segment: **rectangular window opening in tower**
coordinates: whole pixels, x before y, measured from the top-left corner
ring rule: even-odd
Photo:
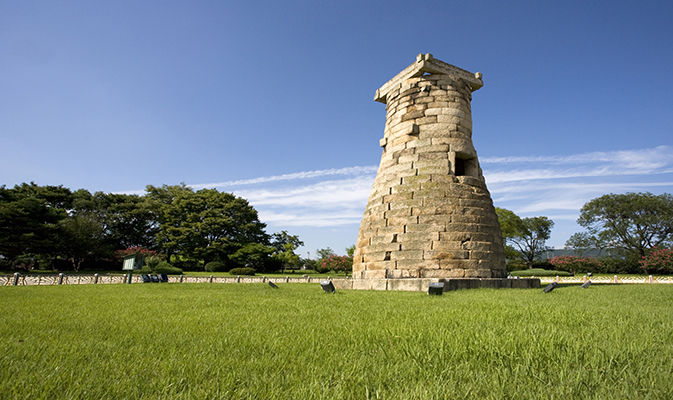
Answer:
[[[462,158],[457,155],[455,159],[455,176],[472,176],[476,177],[478,175],[477,160],[476,158]]]
[[[455,176],[461,176],[465,175],[465,160],[456,157],[455,162]]]

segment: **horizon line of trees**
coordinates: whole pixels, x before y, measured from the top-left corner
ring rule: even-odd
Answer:
[[[541,260],[541,255],[549,249],[545,242],[550,237],[554,222],[545,216],[521,218],[509,210],[496,207],[496,212],[501,228],[509,270],[535,267],[533,266],[569,265],[573,272],[601,272],[640,273],[650,271],[673,273],[673,261],[669,261],[673,239],[673,195],[666,193],[657,196],[649,192],[641,193],[629,192],[625,194],[607,194],[591,200],[582,207],[577,223],[586,230],[574,234],[566,241],[565,248],[574,250],[581,256],[589,250],[608,251],[608,256],[603,257],[597,262],[593,258],[576,257],[570,262],[566,260]]]
[[[352,246],[346,249],[348,256],[338,256],[330,247],[317,250],[318,261],[301,258],[294,251],[304,244],[299,238],[284,231],[268,234],[255,209],[243,198],[213,189],[194,190],[184,184],[156,186],[148,185],[144,195],[91,192],[84,189],[73,191],[62,186],[40,186],[32,182],[8,188],[0,185],[0,269],[14,266],[25,268],[36,266],[61,270],[95,266],[91,269],[118,269],[121,265],[114,255],[125,249],[140,248],[158,252],[167,261],[184,270],[201,270],[209,263],[216,262],[226,271],[234,268],[251,267],[260,272],[304,268],[317,270],[352,271]],[[608,194],[589,201],[582,208],[577,223],[587,230],[572,235],[565,244],[580,255],[589,249],[610,250],[612,261],[605,272],[641,273],[640,264],[653,268],[657,261],[640,262],[655,250],[670,249],[673,239],[673,196],[666,193],[659,195],[629,192],[625,194]],[[549,249],[546,244],[555,222],[544,216],[522,218],[509,210],[496,207],[508,262],[508,269],[532,268],[543,263],[540,256]],[[658,252],[658,260],[663,260],[662,253]]]
[[[131,248],[139,248],[156,251],[167,261],[184,270],[198,270],[210,262],[217,261],[225,264],[227,270],[238,267],[253,267],[259,272],[298,268],[303,260],[294,252],[303,242],[295,235],[284,232],[269,234],[265,231],[266,225],[259,220],[257,211],[243,198],[213,189],[194,190],[184,184],[177,185],[147,186],[145,195],[96,192],[92,194],[85,188],[73,191],[62,186],[40,186],[31,181],[9,188],[0,185],[0,262],[6,267],[13,266],[27,268],[34,266],[63,270],[67,268],[77,271],[85,265],[97,269],[119,269],[121,265],[114,255],[118,251]]]

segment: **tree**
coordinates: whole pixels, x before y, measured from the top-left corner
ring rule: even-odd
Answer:
[[[92,195],[86,190],[81,189],[74,192],[73,213],[77,215],[92,215],[100,221],[104,229],[106,244],[117,250],[140,246],[149,249],[157,248],[156,237],[159,225],[155,214],[149,204],[147,199],[138,195],[116,194],[97,192]]]
[[[41,187],[32,182],[28,184],[24,183],[8,190],[4,185],[0,187],[0,254],[7,259],[14,261],[20,256],[27,254],[49,256],[57,253],[57,237],[61,227],[59,223],[68,217],[67,210],[72,204],[72,194],[70,190],[61,186],[45,186]]]
[[[570,238],[566,241],[565,246],[567,248],[573,249],[577,254],[582,255],[588,251],[592,249],[597,249],[599,254],[610,245],[604,240],[606,239],[599,237],[602,235],[594,236],[591,235],[586,232],[579,232],[570,236]]]
[[[521,218],[509,210],[496,207],[496,212],[506,247],[506,254],[513,255],[513,250],[526,264],[531,269],[534,261],[543,252],[547,250],[546,241],[549,239],[554,222],[544,216]],[[509,253],[507,248],[509,245]]]
[[[112,254],[105,244],[105,232],[101,222],[91,215],[74,215],[62,221],[62,228],[59,235],[59,253],[71,262],[75,272],[79,271],[82,263],[86,259],[109,256]]]
[[[229,262],[231,256],[248,244],[268,245],[269,238],[264,229],[266,225],[259,221],[257,211],[244,199],[227,192],[219,192],[215,189],[203,189],[196,192],[183,185],[179,186],[164,186],[160,189],[148,185],[148,195],[158,215],[159,227],[156,240],[168,255],[179,253],[194,260]]]
[[[167,261],[170,261],[171,255],[179,251],[178,244],[171,240],[167,232],[170,228],[171,223],[177,225],[178,221],[169,220],[169,211],[173,206],[174,201],[179,197],[186,196],[194,193],[192,189],[182,183],[179,185],[163,185],[159,188],[152,185],[147,185],[145,198],[147,208],[152,215],[158,226],[157,232],[155,236],[157,245],[164,253]]]
[[[289,235],[287,231],[284,230],[279,233],[274,233],[271,237],[271,244],[275,249],[273,256],[281,262],[283,269],[292,268],[299,268],[301,262],[300,257],[293,252],[299,247],[304,245],[303,241],[299,240],[299,237],[295,235]]]
[[[277,269],[269,266],[272,265],[271,256],[275,249],[273,247],[264,245],[259,243],[247,243],[240,248],[233,254],[229,255],[229,259],[238,264],[244,267],[250,267],[258,271],[276,270]]]
[[[644,193],[636,193],[630,192],[625,194],[610,194],[591,200],[582,207],[577,223],[587,229],[584,237],[591,241],[612,247],[621,248],[641,258],[645,256],[649,248],[670,246],[673,236],[673,198],[670,194],[654,195],[648,192]],[[570,241],[569,245],[576,245]]]
[[[318,249],[316,252],[317,256],[319,260],[327,258],[332,255],[336,255],[336,254],[330,247],[326,247],[328,248]]]

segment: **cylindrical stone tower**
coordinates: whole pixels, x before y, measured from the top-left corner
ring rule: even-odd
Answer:
[[[471,94],[483,86],[480,73],[474,74],[433,58],[431,54],[420,54],[415,62],[377,90],[375,100],[386,104],[387,113],[384,137],[380,142],[383,152],[379,168],[360,227],[354,256],[353,275],[355,279],[439,278],[501,278],[506,276],[505,256],[499,223],[472,143]]]

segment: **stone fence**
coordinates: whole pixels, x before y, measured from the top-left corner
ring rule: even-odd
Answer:
[[[0,286],[25,285],[61,285],[84,284],[104,284],[143,283],[141,275],[134,274],[130,276],[131,280],[129,283],[129,274],[106,275],[90,274],[45,274],[27,275],[16,273],[12,275],[0,275]],[[307,276],[295,277],[281,277],[233,276],[229,277],[217,276],[198,276],[181,275],[177,276],[168,276],[168,283],[264,283],[268,282],[279,283],[309,283],[314,282],[318,283],[326,278],[319,278]],[[583,276],[561,277],[538,277],[543,284],[554,282],[563,283],[581,284],[590,279],[593,284],[664,283],[673,284],[673,277],[655,277],[651,276],[633,277],[620,277],[616,275],[611,277],[591,277]],[[342,281],[338,286],[345,288],[344,284],[352,279],[339,278],[334,281]],[[329,276],[327,279],[333,280]]]
[[[567,276],[545,277],[538,277],[542,283],[549,283],[553,282],[562,283],[573,283],[582,284],[589,280],[595,284],[611,284],[646,283],[673,283],[673,277],[653,277],[652,275],[648,276],[636,276],[620,277],[616,275],[610,277],[606,276],[596,277],[589,277],[585,275],[583,276]]]
[[[0,275],[0,286],[25,285],[61,285],[84,284],[110,284],[133,283],[143,283],[141,275],[137,274],[102,275],[96,274],[47,274],[25,275],[16,273],[12,275]],[[322,278],[303,277],[289,277],[291,276],[269,278],[264,276],[260,277],[252,276],[233,276],[229,277],[215,276],[199,276],[180,275],[176,276],[168,276],[168,283],[263,283],[267,282],[280,283],[302,283],[319,282]]]

